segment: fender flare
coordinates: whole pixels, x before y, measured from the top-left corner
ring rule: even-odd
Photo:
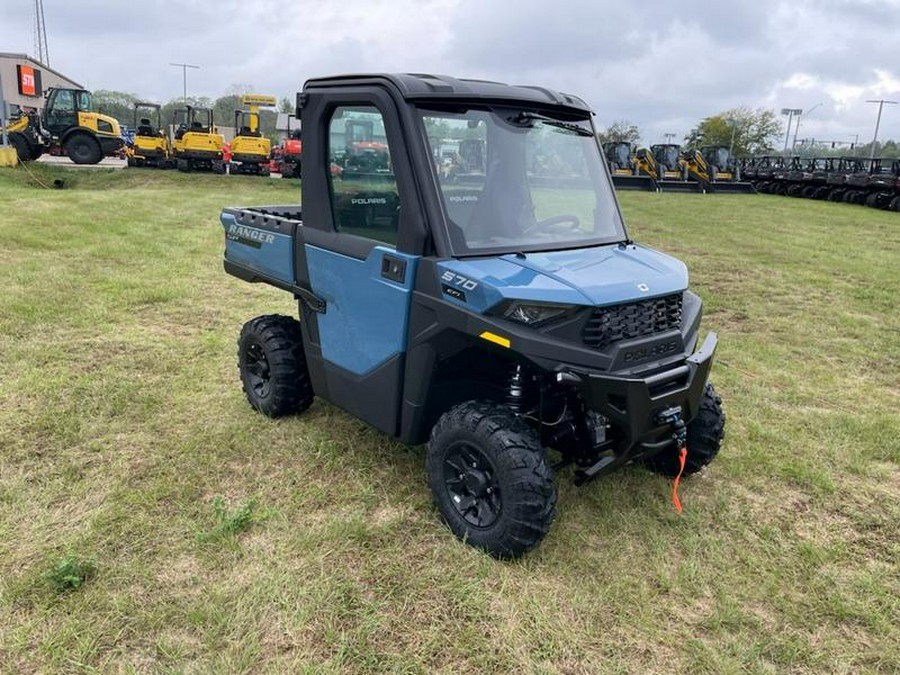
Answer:
[[[100,142],[98,135],[95,131],[87,127],[75,126],[65,131],[65,133],[59,138],[59,146],[65,146],[66,142],[75,134],[82,133],[89,135],[99,144]]]

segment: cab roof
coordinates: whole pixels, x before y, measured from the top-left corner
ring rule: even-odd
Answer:
[[[407,101],[481,101],[525,103],[590,112],[590,108],[585,101],[577,96],[538,86],[512,85],[486,80],[455,78],[443,75],[411,73],[374,73],[370,74],[348,74],[309,79],[304,86],[304,92],[311,88],[323,88],[372,85],[391,86]]]

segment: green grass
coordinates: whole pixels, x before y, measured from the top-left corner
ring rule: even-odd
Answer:
[[[229,278],[221,269],[222,232],[216,216],[223,205],[286,203],[297,198],[297,182],[142,171],[80,171],[36,166],[43,181],[65,176],[66,190],[39,190],[21,169],[0,171],[0,620],[0,672],[761,673],[887,673],[900,671],[900,314],[900,216],[870,209],[779,197],[625,194],[620,199],[634,238],[683,258],[705,306],[704,330],[717,330],[721,341],[713,378],[725,402],[729,422],[723,452],[706,472],[682,483],[683,517],[672,511],[666,480],[632,468],[578,489],[561,474],[559,516],[543,546],[517,563],[499,563],[458,542],[438,522],[425,481],[422,448],[405,448],[320,400],[304,415],[275,422],[254,413],[242,398],[235,363],[235,341],[243,321],[262,313],[295,311],[289,294]],[[57,594],[47,574],[72,551],[96,572],[79,588]]]

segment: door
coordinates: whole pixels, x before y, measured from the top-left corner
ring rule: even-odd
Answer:
[[[66,130],[78,124],[75,96],[73,90],[59,89],[53,91],[49,97],[46,105],[44,126],[54,135],[60,135]]]
[[[304,208],[304,254],[310,290],[325,302],[325,312],[314,314],[322,364],[310,358],[310,371],[318,394],[324,388],[326,398],[387,433],[397,433],[409,313],[418,255],[398,250],[403,210],[411,198],[412,187],[398,177],[396,160],[406,161],[395,119],[390,124],[377,104],[344,104],[325,113],[325,123],[321,128],[325,137],[326,176],[321,195],[304,193],[304,200],[327,200],[331,226],[326,229],[308,220],[315,211]]]

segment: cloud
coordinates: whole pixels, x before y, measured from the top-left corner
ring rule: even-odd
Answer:
[[[818,137],[872,133],[875,111],[866,98],[900,98],[900,66],[896,59],[896,36],[900,31],[899,0],[742,0],[715,3],[693,0],[616,3],[593,0],[516,0],[358,0],[324,1],[150,0],[140,3],[85,0],[44,3],[52,66],[91,88],[129,91],[150,99],[165,100],[181,96],[182,72],[168,63],[185,62],[201,66],[188,72],[189,93],[217,97],[234,83],[247,82],[260,92],[291,97],[308,77],[355,71],[430,72],[546,86],[578,94],[596,109],[601,126],[623,118],[639,125],[645,142],[657,142],[667,131],[683,136],[702,118],[736,106],[818,108],[801,120],[802,130]],[[30,2],[6,3],[0,25],[0,42],[7,51],[33,51]],[[884,110],[881,136],[900,138],[900,110]]]

